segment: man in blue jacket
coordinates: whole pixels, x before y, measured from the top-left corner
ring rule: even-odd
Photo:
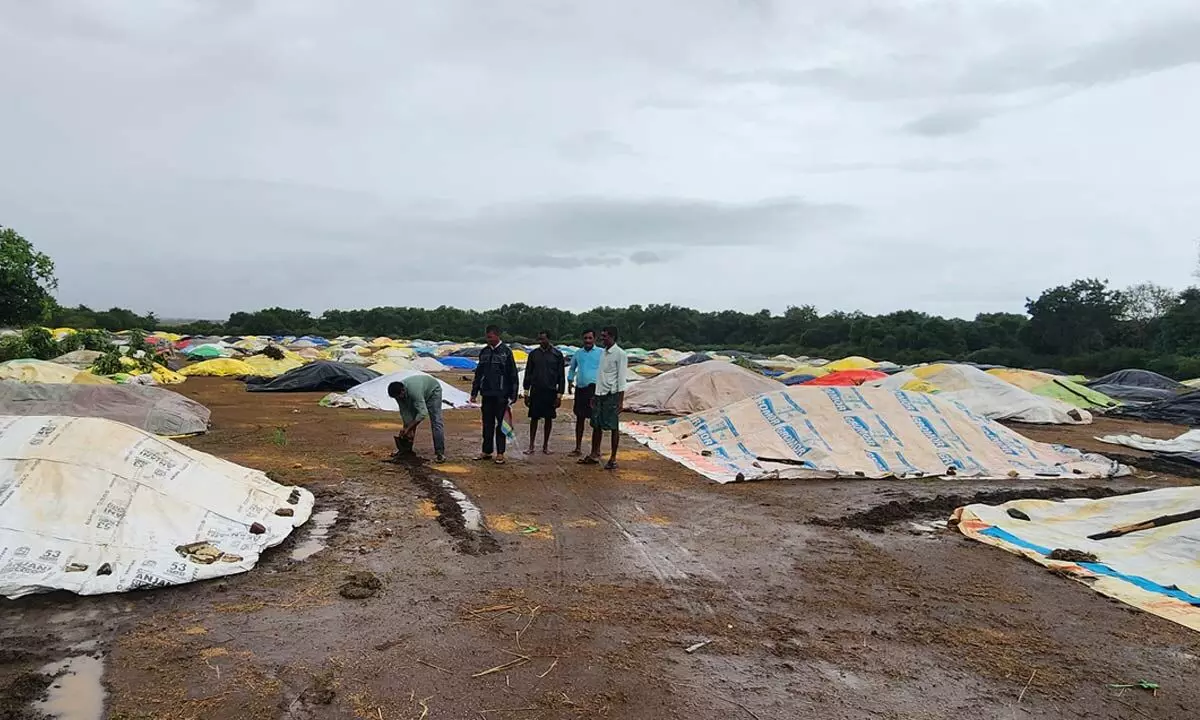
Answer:
[[[517,400],[519,381],[516,363],[511,349],[501,341],[499,326],[490,325],[485,329],[487,345],[481,350],[475,370],[470,400],[474,402],[482,395],[483,442],[482,453],[477,460],[492,460],[494,450],[496,464],[505,464],[506,437],[503,430],[505,416],[511,404]]]

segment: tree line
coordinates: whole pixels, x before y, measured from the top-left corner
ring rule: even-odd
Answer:
[[[724,311],[706,312],[670,304],[600,307],[581,312],[515,303],[484,311],[454,308],[381,307],[357,310],[330,310],[318,315],[302,309],[272,308],[231,314],[225,322],[163,323],[152,312],[142,316],[121,307],[100,311],[81,306],[63,309],[52,298],[53,265],[25,246],[14,264],[0,257],[0,271],[24,262],[34,280],[18,283],[20,298],[7,298],[0,289],[0,326],[32,323],[79,328],[164,330],[193,335],[348,335],[481,341],[483,328],[492,322],[501,326],[509,338],[529,343],[544,328],[559,342],[577,342],[581,330],[616,324],[625,347],[725,350],[835,358],[854,354],[901,363],[952,360],[1093,374],[1136,366],[1180,378],[1200,377],[1200,288],[1189,288],[1181,292],[1148,283],[1118,290],[1102,279],[1082,279],[1046,290],[1026,303],[1026,313],[980,313],[973,319],[945,318],[907,309],[882,315],[837,311],[821,314],[811,305],[789,307],[784,313]],[[30,300],[31,287],[45,294]],[[6,240],[1,252],[9,253],[10,240]]]

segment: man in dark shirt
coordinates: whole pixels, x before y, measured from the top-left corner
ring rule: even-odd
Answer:
[[[530,425],[529,446],[525,454],[533,454],[539,420],[545,420],[542,453],[551,454],[548,445],[557,408],[561,405],[561,397],[565,388],[565,361],[561,352],[551,344],[549,331],[543,329],[538,336],[539,346],[529,353],[525,370],[524,387],[526,391],[526,405],[529,409]]]
[[[520,384],[516,364],[511,349],[501,341],[499,326],[489,325],[486,329],[487,345],[481,350],[474,376],[470,399],[474,403],[482,394],[483,443],[482,454],[476,459],[487,460],[492,459],[493,448],[496,450],[495,463],[505,464],[506,437],[503,427],[505,416],[510,406],[516,400]]]

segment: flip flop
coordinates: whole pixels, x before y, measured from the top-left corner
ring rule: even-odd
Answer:
[[[493,461],[497,465],[505,465],[507,460],[503,457],[498,457]]]
[[[600,463],[597,459],[590,456],[586,456],[577,461],[577,464],[584,465],[595,465]]]
[[[554,452],[547,449],[543,449],[542,452],[545,455],[552,455],[553,453]]]
[[[582,452],[577,450],[572,450],[566,455],[569,457],[578,457],[582,456]]]
[[[603,469],[611,471],[617,469],[617,465],[616,461],[609,460],[605,465]]]

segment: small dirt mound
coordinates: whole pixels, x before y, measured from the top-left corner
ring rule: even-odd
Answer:
[[[971,495],[954,494],[938,495],[932,498],[918,498],[906,500],[894,500],[867,510],[836,518],[811,518],[808,523],[821,526],[858,529],[874,532],[881,532],[889,525],[905,521],[948,517],[958,507],[978,503],[993,505],[1020,499],[1046,499],[1053,500],[1073,498],[1099,499],[1113,496],[1145,491],[1146,487],[1119,491],[1106,487],[1088,488],[1012,488],[1001,490],[982,491]]]
[[[0,689],[0,720],[42,720],[49,717],[42,713],[32,710],[30,706],[35,702],[45,698],[48,687],[55,680],[52,676],[31,672],[24,672],[17,675]]]
[[[375,596],[382,587],[382,582],[375,574],[367,571],[359,571],[348,574],[344,583],[338,591],[341,596],[348,599],[365,599]]]
[[[1097,555],[1074,549],[1066,549],[1060,548],[1052,551],[1047,557],[1052,560],[1072,562],[1086,562],[1093,563],[1098,561]]]

